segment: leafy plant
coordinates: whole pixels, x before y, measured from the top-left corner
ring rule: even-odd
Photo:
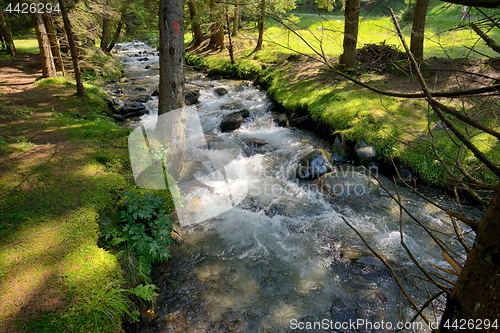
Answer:
[[[141,195],[130,191],[124,193],[125,200],[123,204],[123,208],[120,212],[120,218],[118,223],[109,225],[103,229],[103,233],[106,240],[110,241],[111,246],[120,248],[121,250],[119,254],[125,262],[134,280],[149,282],[149,275],[152,263],[158,261],[160,262],[168,260],[171,256],[168,247],[172,242],[170,233],[172,226],[172,218],[166,214],[164,207],[166,202],[164,198],[147,193]]]
[[[134,294],[138,297],[146,301],[151,302],[155,299],[154,298],[158,296],[159,294],[154,291],[160,288],[158,288],[158,287],[153,284],[147,284],[145,285],[141,284],[129,291]]]

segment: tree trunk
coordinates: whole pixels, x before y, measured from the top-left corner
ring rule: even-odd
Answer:
[[[40,54],[42,62],[42,77],[46,78],[51,77],[57,77],[57,74],[51,49],[51,45],[49,39],[41,13],[34,13],[32,17],[39,46]],[[39,2],[35,2],[36,5]]]
[[[228,33],[228,38],[229,44],[228,49],[230,57],[231,63],[231,64],[235,64],[235,60],[234,57],[232,40],[231,35],[231,29],[229,15],[227,7],[226,8],[226,21]]]
[[[261,50],[262,49],[263,39],[265,27],[265,9],[266,3],[265,5],[265,0],[261,0],[259,8],[258,25],[258,37],[257,44],[254,50],[255,51]]]
[[[239,7],[238,0],[235,0],[234,3],[234,7],[233,22],[233,26],[232,35],[237,37],[239,25]]]
[[[160,5],[160,70],[159,103],[157,130],[165,147],[167,147],[171,155],[169,160],[168,171],[175,179],[180,174],[184,161],[185,137],[184,90],[185,77],[184,74],[184,0],[161,0]],[[169,112],[174,112],[173,118],[162,116]]]
[[[215,12],[217,11],[216,4],[214,0],[210,0],[210,10],[212,23],[211,28],[211,33],[209,47],[213,48],[224,49],[224,33],[223,26],[221,22],[220,13]]]
[[[343,53],[339,59],[340,64],[347,67],[355,67],[356,63],[356,49],[358,32],[359,16],[360,4],[360,0],[347,0],[345,6],[345,24],[343,46]]]
[[[192,30],[194,38],[194,45],[198,47],[201,43],[203,39],[201,27],[198,16],[197,9],[196,5],[193,0],[189,0],[188,3],[189,10],[191,21]]]
[[[478,228],[474,245],[447,301],[446,308],[441,321],[441,332],[459,332],[459,330],[450,327],[456,319],[460,327],[460,320],[474,320],[474,324],[483,319],[482,327],[486,329],[485,322],[487,318],[492,324],[495,319],[500,326],[500,244],[499,240],[500,230],[500,185],[498,185],[493,198]],[[483,330],[487,332],[499,332],[497,327]]]
[[[110,36],[109,29],[109,18],[106,13],[103,13],[102,33],[101,36],[100,49],[105,53],[109,45],[109,40]]]
[[[0,23],[1,33],[5,41],[7,50],[10,55],[15,56],[16,56],[16,52],[12,36],[9,30],[4,17],[3,13],[3,9],[1,10],[0,11]]]
[[[63,61],[61,54],[57,37],[53,24],[52,16],[48,14],[43,14],[43,18],[50,44],[52,53],[55,63],[61,70],[63,76],[65,76],[64,66]]]
[[[119,21],[114,35],[105,52],[110,53],[112,49],[113,49],[115,45],[117,40],[119,39],[123,24],[124,23],[127,10],[127,5],[123,10]]]
[[[500,45],[497,44],[493,39],[488,36],[479,28],[477,26],[475,23],[470,23],[471,28],[482,38],[491,49],[498,53],[500,53]]]
[[[426,14],[429,0],[417,0],[414,14],[411,34],[410,49],[411,52],[419,64],[423,59],[424,37]]]
[[[7,50],[7,48],[4,37],[3,36],[3,32],[1,28],[0,31],[0,40],[1,48]]]
[[[76,96],[84,96],[84,90],[82,78],[78,60],[78,54],[70,22],[67,13],[64,0],[59,0],[60,9],[64,24],[64,28],[65,28],[69,46],[73,64],[77,89]]]

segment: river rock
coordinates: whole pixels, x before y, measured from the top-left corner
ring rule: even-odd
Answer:
[[[123,116],[119,114],[116,114],[116,113],[112,115],[112,118],[118,122],[123,122],[124,120]]]
[[[217,87],[219,88],[215,88],[214,90],[217,95],[222,96],[228,94],[228,90],[226,88],[222,87]]]
[[[411,186],[413,182],[413,178],[411,172],[407,169],[403,169],[399,171],[399,174],[401,178],[400,180],[399,177],[397,177],[396,182],[400,185],[404,185],[404,183]]]
[[[315,150],[302,157],[299,162],[296,172],[297,178],[302,178],[315,179],[328,172],[332,172],[334,169],[330,162],[330,155],[327,151],[320,149],[322,150]]]
[[[377,192],[378,190],[377,182],[372,178],[363,173],[351,168],[347,168],[340,166],[337,172],[333,172],[325,174],[315,181],[316,188],[327,197],[344,198],[368,194]]]
[[[123,115],[123,118],[128,118],[139,117],[149,113],[147,109],[143,104],[139,103],[134,103],[134,104],[127,106],[123,107],[120,111],[120,114]]]
[[[356,160],[360,165],[364,165],[376,159],[378,155],[376,150],[374,146],[368,145],[362,140],[355,147],[355,156]]]
[[[152,97],[159,96],[159,89],[154,89],[154,90],[151,94]]]
[[[347,153],[344,147],[341,142],[340,138],[337,136],[332,147],[331,159],[332,163],[343,163],[347,161]]]
[[[197,104],[200,96],[200,90],[198,89],[194,90],[192,90],[185,93],[185,101],[186,105],[190,105]]]
[[[149,65],[145,66],[145,68],[146,70],[152,68],[150,67],[152,66]]]
[[[244,118],[246,118],[250,116],[250,111],[246,109],[241,110],[236,112],[231,113],[231,115],[234,114],[238,114],[242,116]]]
[[[243,121],[243,117],[238,113],[233,113],[224,117],[220,125],[220,128],[222,132],[229,132],[234,130],[240,127]]]
[[[254,147],[260,147],[264,146],[268,144],[269,143],[265,141],[260,139],[255,138],[248,141],[248,145]]]
[[[135,102],[141,103],[145,103],[149,101],[151,99],[149,95],[141,95],[134,99]]]
[[[279,115],[274,119],[277,125],[281,127],[289,127],[289,122],[288,118],[286,114],[283,113]]]

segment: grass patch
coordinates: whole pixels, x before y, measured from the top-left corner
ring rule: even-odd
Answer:
[[[425,101],[385,97],[360,88],[349,82],[335,77],[327,72],[317,63],[295,53],[296,50],[306,55],[314,55],[304,42],[273,20],[268,20],[263,51],[253,53],[256,32],[245,32],[234,38],[236,63],[231,66],[227,52],[212,53],[204,51],[196,55],[188,55],[188,63],[207,67],[209,74],[241,78],[238,68],[251,68],[258,76],[255,82],[267,88],[272,97],[285,107],[294,117],[308,112],[315,121],[328,125],[354,142],[362,140],[376,147],[383,159],[395,158],[418,174],[419,178],[427,183],[448,186],[452,183],[448,178],[434,151],[430,146],[432,139],[427,133],[428,121],[428,110]],[[454,29],[460,20],[461,8],[433,0],[429,8],[430,16],[427,20],[425,48],[426,57],[454,58],[467,56],[470,52],[463,45],[474,46],[478,37],[466,29]],[[319,49],[319,42],[312,35],[320,36],[323,32],[323,51],[333,60],[342,53],[343,18],[310,16],[295,13],[295,20],[306,41]],[[382,43],[400,45],[389,17],[366,17],[361,20],[358,49],[368,43]],[[401,90],[397,82],[411,79],[393,71],[388,73],[357,72],[359,79],[386,90]],[[499,161],[498,140],[472,131],[474,143],[493,161]],[[498,180],[480,164],[470,152],[461,157],[465,168],[483,181],[493,183]],[[437,149],[442,159],[452,162],[458,150],[444,132],[435,132]],[[497,106],[490,106],[489,116],[481,120],[490,126],[499,126],[494,121],[494,109],[499,107],[497,102],[491,102]],[[479,42],[475,48],[482,53],[493,55],[492,50]],[[404,29],[408,41],[410,37],[410,27]],[[492,31],[491,36],[499,40],[500,34]],[[431,119],[431,127],[435,125],[437,119]],[[470,99],[471,106],[475,105],[474,99]],[[461,123],[458,128],[465,130]],[[457,7],[460,11],[456,14]]]

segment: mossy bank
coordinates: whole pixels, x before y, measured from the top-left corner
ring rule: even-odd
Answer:
[[[0,60],[10,62],[1,68],[9,68],[13,73],[0,72],[1,78],[9,83],[0,93],[0,332],[122,332],[122,318],[133,315],[133,307],[124,288],[130,289],[134,287],[113,253],[100,247],[101,228],[99,224],[103,217],[115,211],[125,189],[134,189],[127,146],[128,131],[109,118],[103,89],[95,85],[85,84],[85,97],[75,97],[75,83],[64,78],[35,80],[39,72],[39,55],[23,54],[16,59]],[[86,71],[86,76],[94,82],[101,78],[98,67]],[[100,57],[100,61],[104,61],[121,74],[119,64],[113,65],[109,57]],[[171,210],[172,202],[167,200],[166,210]]]
[[[238,44],[240,50],[235,64],[231,64],[227,52],[217,52],[200,49],[190,50],[186,57],[186,63],[197,70],[204,70],[211,77],[227,77],[253,80],[255,84],[266,90],[274,101],[280,106],[275,108],[284,110],[292,120],[309,118],[308,127],[331,139],[339,135],[351,146],[362,140],[377,148],[379,165],[392,169],[390,159],[395,160],[399,168],[410,169],[420,184],[438,185],[444,188],[451,188],[452,183],[431,145],[433,140],[443,160],[451,162],[453,154],[458,149],[438,120],[428,109],[428,105],[424,100],[387,97],[372,92],[336,75],[320,62],[312,60],[302,55],[284,52],[271,46],[266,50],[254,52],[244,41]],[[412,83],[412,77],[388,65],[383,71],[372,71],[368,70],[350,71],[357,79],[383,90],[409,92],[418,92],[418,87]],[[483,167],[470,152],[464,152],[463,158],[465,167],[481,180],[494,184],[496,177]],[[498,140],[475,132],[471,139],[491,160],[500,161],[500,155],[497,150],[487,149],[491,145],[495,145]],[[498,107],[497,102],[491,101],[482,105],[483,113],[491,115],[483,118],[484,124],[494,126],[494,110]],[[491,66],[480,60],[473,60],[473,64],[479,64],[487,70]],[[427,64],[426,74],[433,76],[432,64]],[[428,134],[429,125],[433,130],[433,136]],[[469,101],[475,109],[474,101]],[[455,100],[452,105],[459,106]],[[441,89],[450,89],[444,85]],[[457,125],[463,130],[464,125]]]

